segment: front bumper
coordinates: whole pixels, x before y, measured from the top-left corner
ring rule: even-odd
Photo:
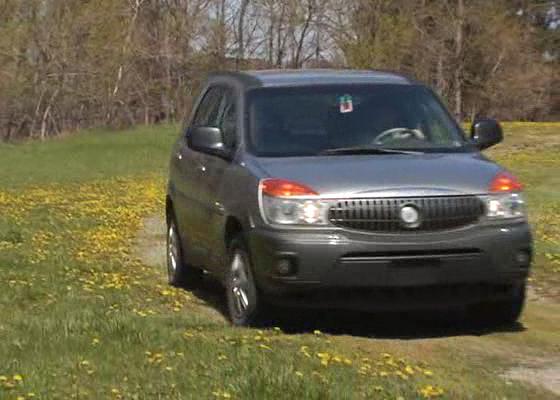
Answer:
[[[523,221],[512,224],[480,224],[453,231],[432,233],[378,234],[336,229],[294,230],[255,229],[250,232],[249,241],[258,284],[265,293],[276,295],[296,294],[304,292],[329,292],[352,289],[352,294],[371,289],[388,290],[406,288],[430,292],[432,288],[450,288],[452,294],[465,290],[464,297],[468,300],[471,286],[474,299],[479,291],[486,296],[502,292],[497,288],[512,288],[520,285],[528,276],[532,254],[532,240],[529,225]],[[278,261],[288,258],[294,267],[293,273],[283,277],[277,270]]]

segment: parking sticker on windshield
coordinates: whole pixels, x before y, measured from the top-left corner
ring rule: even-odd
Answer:
[[[340,97],[339,98],[339,107],[340,113],[349,113],[353,111],[353,107],[352,96],[347,94]]]

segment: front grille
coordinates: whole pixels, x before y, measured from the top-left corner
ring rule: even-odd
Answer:
[[[484,204],[477,196],[440,196],[438,197],[403,198],[361,199],[338,200],[329,210],[329,219],[332,224],[340,227],[373,232],[410,232],[447,230],[462,227],[476,222],[484,214]],[[401,218],[401,208],[408,205],[414,207],[420,215],[419,223],[412,227],[405,224]]]

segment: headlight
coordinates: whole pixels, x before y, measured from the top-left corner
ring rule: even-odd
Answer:
[[[490,183],[489,190],[490,194],[485,198],[486,204],[486,214],[489,219],[498,219],[519,218],[525,216],[525,203],[521,194],[523,187],[520,181],[510,173],[506,171],[499,171]]]
[[[324,202],[316,200],[277,198],[263,195],[262,200],[262,207],[264,216],[266,221],[272,224],[291,225],[326,225],[328,222],[328,204]]]
[[[486,214],[488,218],[495,219],[518,218],[525,216],[525,203],[521,194],[519,193],[505,193],[501,194],[495,194],[489,195],[486,199]]]
[[[259,191],[261,210],[265,221],[271,224],[288,225],[324,225],[328,224],[328,203],[319,199],[314,199],[318,194],[307,186],[294,182],[282,179],[266,179],[261,182]]]

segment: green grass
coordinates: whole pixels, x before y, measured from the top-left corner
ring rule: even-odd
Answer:
[[[288,335],[277,329],[233,329],[196,294],[165,286],[163,271],[143,264],[131,250],[135,236],[146,216],[162,212],[164,188],[169,149],[178,132],[175,126],[140,128],[120,133],[93,131],[44,143],[0,144],[0,371],[0,399],[33,398],[213,399],[220,398],[255,399],[309,398],[313,399],[422,398],[443,389],[443,398],[493,398],[498,399],[555,398],[551,391],[502,378],[501,373],[525,360],[546,359],[560,351],[560,307],[554,299],[545,303],[530,303],[523,320],[526,330],[470,334],[442,328],[425,329],[415,339],[398,339],[399,333],[386,334],[374,328],[369,335],[326,334],[310,330]],[[494,149],[491,155],[503,161],[526,182],[532,217],[537,222],[538,256],[536,281],[549,291],[558,287],[554,259],[558,254],[558,212],[560,203],[558,147],[547,146],[546,138],[559,134],[556,128],[534,126],[528,135],[527,126],[511,127],[509,138],[516,141]],[[537,143],[525,146],[532,134],[538,136]]]
[[[151,173],[164,176],[170,154],[170,147],[178,135],[178,127],[173,124],[147,128],[143,127],[116,133],[94,130],[44,143],[37,141],[20,144],[0,144],[0,187],[10,187],[34,184],[53,183],[84,182],[96,179],[104,179],[114,177],[128,177]]]

